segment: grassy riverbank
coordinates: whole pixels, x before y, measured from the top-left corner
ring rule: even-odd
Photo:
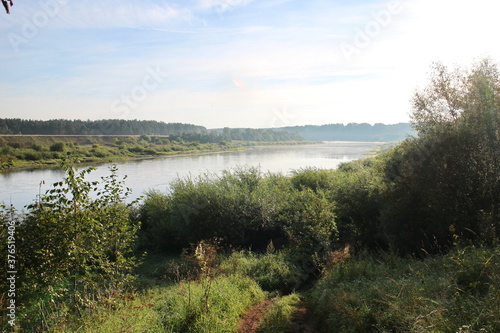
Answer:
[[[62,160],[70,155],[78,158],[79,163],[83,164],[113,162],[131,159],[150,158],[162,156],[211,152],[243,150],[247,147],[278,145],[295,145],[314,144],[318,142],[296,141],[274,141],[270,142],[254,141],[241,141],[201,143],[196,141],[185,141],[176,136],[173,140],[168,136],[126,135],[0,135],[0,173],[27,168],[41,168],[59,165]]]
[[[196,153],[234,150],[243,149],[241,145],[227,142],[209,143],[189,142],[170,140],[168,136],[118,136],[114,135],[104,136],[70,135],[0,135],[0,172],[10,171],[22,168],[39,168],[57,165],[69,155],[77,157],[80,163],[89,163],[112,162],[121,160],[181,154],[191,154]]]

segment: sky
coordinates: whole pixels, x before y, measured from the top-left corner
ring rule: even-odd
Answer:
[[[0,117],[35,119],[142,119],[196,124],[210,128],[233,127],[267,128],[299,125],[361,122],[390,124],[410,121],[411,99],[416,90],[426,86],[432,63],[438,61],[450,66],[468,66],[486,56],[498,63],[500,59],[498,6],[495,1],[417,0],[384,1],[372,0],[139,0],[92,0],[15,0],[10,15],[0,12]]]

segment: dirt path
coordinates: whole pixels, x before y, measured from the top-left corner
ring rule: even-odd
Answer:
[[[267,311],[273,301],[272,299],[268,299],[256,305],[251,308],[242,316],[238,330],[239,333],[255,333],[258,327],[261,323],[264,315]]]
[[[242,317],[237,333],[255,333],[262,321],[265,314],[273,303],[273,299],[268,299],[250,308]],[[314,320],[309,306],[305,303],[301,302],[293,317],[291,330],[287,333],[317,333],[316,324]]]
[[[294,315],[292,322],[292,328],[289,333],[315,333],[320,332],[316,328],[316,323],[313,317],[311,308],[307,303],[301,302],[299,306]]]

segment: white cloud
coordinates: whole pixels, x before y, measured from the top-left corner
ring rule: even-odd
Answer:
[[[8,68],[0,81],[3,116],[46,117],[70,117],[107,118],[117,116],[110,108],[112,100],[131,90],[143,78],[146,67],[159,65],[171,75],[126,117],[198,123],[209,127],[234,126],[267,127],[273,124],[274,111],[280,108],[293,110],[295,124],[347,122],[390,122],[406,121],[413,89],[425,82],[430,63],[436,60],[469,65],[473,58],[489,53],[497,62],[500,58],[500,47],[494,42],[500,25],[495,16],[495,4],[485,0],[470,2],[415,0],[404,1],[404,8],[348,63],[343,56],[338,44],[353,39],[357,29],[361,29],[374,18],[373,13],[386,7],[389,2],[350,4],[340,7],[327,1],[295,2],[284,0],[255,2],[250,6],[251,0],[194,0],[177,5],[170,2],[146,0],[139,2],[111,0],[97,3],[85,0],[68,2],[50,25],[60,27],[73,27],[79,29],[41,32],[17,56],[0,49],[0,59],[16,68]],[[240,11],[234,10],[230,19],[221,20],[213,15],[213,11],[226,12],[238,8],[245,8]],[[36,6],[28,10],[26,3],[19,3],[18,14],[33,15]],[[193,33],[179,34],[171,31],[188,31]],[[135,29],[105,29],[130,27]]]
[[[199,6],[203,9],[214,9],[217,11],[223,12],[233,10],[237,8],[245,6],[254,1],[255,0],[200,0]]]

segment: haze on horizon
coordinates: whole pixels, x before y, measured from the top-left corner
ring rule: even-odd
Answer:
[[[432,61],[440,61],[448,65],[468,65],[485,55],[498,62],[500,58],[500,46],[494,42],[500,29],[496,3],[484,0],[458,1],[403,0],[399,1],[253,0],[120,1],[116,0],[100,1],[41,0],[34,2],[16,2],[9,15],[2,13],[0,21],[0,53],[2,73],[0,84],[1,117],[39,119],[151,119],[168,122],[192,123],[210,128],[231,127],[278,127],[295,125],[360,122],[389,124],[409,121],[410,99],[415,89],[424,86]]]

